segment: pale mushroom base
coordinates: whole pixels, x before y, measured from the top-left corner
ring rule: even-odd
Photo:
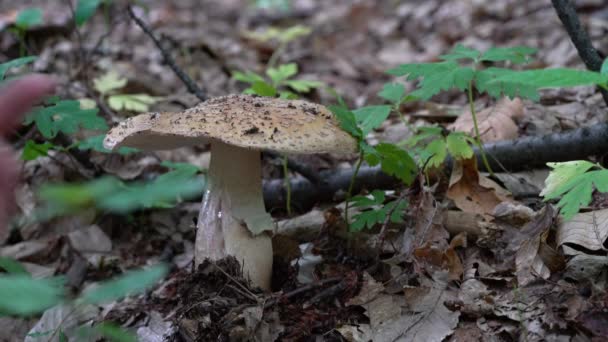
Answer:
[[[232,255],[241,263],[244,276],[263,289],[269,291],[272,272],[273,253],[271,239],[266,230],[272,231],[273,223],[270,215],[266,213],[263,201],[260,152],[233,146],[218,142],[213,142],[211,150],[211,159],[208,177],[207,189],[204,195],[197,226],[197,233],[195,245],[195,266],[201,264],[206,258],[216,260]]]

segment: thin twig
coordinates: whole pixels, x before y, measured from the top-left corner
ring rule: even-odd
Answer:
[[[274,298],[270,300],[264,304],[264,310],[278,303],[282,299],[287,299],[301,294],[330,283],[337,282],[344,278],[340,276],[338,277],[333,277],[325,279],[312,283],[305,285],[287,293],[282,295],[278,298]]]
[[[213,265],[230,280],[232,281],[250,296],[250,299],[255,300],[253,301],[259,302],[259,298],[254,294],[245,286],[238,281],[224,270],[220,267],[214,262],[210,263]]]
[[[580,21],[574,5],[570,0],[552,0],[553,6],[559,18],[566,30],[571,40],[575,46],[579,55],[589,70],[600,72],[600,71],[603,60],[597,50],[595,49],[587,32],[582,25]],[[599,89],[606,104],[608,105],[608,93],[605,89],[599,88]]]
[[[179,67],[177,65],[170,53],[163,47],[161,42],[156,37],[149,26],[146,24],[138,17],[134,13],[131,6],[127,6],[127,11],[132,19],[152,40],[161,53],[165,61],[182,82],[185,84],[189,92],[193,94],[202,101],[206,101],[207,97],[199,86]]]

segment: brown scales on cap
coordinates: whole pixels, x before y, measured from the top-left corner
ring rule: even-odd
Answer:
[[[272,150],[284,153],[352,153],[357,151],[356,142],[350,135],[342,130],[330,111],[323,106],[300,100],[287,100],[247,95],[230,95],[209,100],[183,112],[173,113],[147,113],[129,119],[112,129],[104,139],[104,146],[110,150],[123,146],[134,147],[146,150],[170,149],[182,146],[199,144],[216,140],[236,146],[253,149]]]

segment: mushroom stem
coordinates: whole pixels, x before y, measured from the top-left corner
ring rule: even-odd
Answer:
[[[263,201],[260,152],[233,146],[219,142],[212,142],[211,157],[207,186],[198,220],[195,247],[195,266],[199,265],[207,258],[215,260],[229,256],[233,256],[241,263],[244,276],[263,289],[269,291],[272,271],[272,246],[270,236],[264,231],[273,229],[272,219],[265,209]]]

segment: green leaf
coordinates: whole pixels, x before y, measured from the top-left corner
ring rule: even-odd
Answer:
[[[93,83],[94,83],[94,87],[100,94],[105,95],[113,91],[123,88],[127,84],[128,80],[120,76],[116,71],[110,71],[100,77],[94,78]]]
[[[37,56],[26,56],[28,57],[23,57],[14,59],[4,63],[0,64],[0,80],[3,80],[6,74],[6,73],[9,69],[18,67],[34,62],[37,58]]]
[[[366,207],[383,204],[385,200],[385,195],[384,191],[380,190],[375,190],[370,193],[372,199],[367,196],[355,196],[351,198],[352,205],[356,207]]]
[[[62,301],[64,293],[62,284],[58,283],[57,278],[45,279],[34,279],[27,275],[9,275],[5,276],[0,276],[0,315],[17,315],[24,316],[39,313],[53,306],[58,304]]]
[[[442,139],[437,139],[430,142],[424,149],[426,153],[431,156],[429,161],[424,160],[423,162],[427,163],[426,166],[427,170],[429,168],[438,167],[442,165],[444,161],[447,156],[447,148],[445,139],[441,138]]]
[[[103,322],[96,325],[94,328],[97,332],[109,340],[115,342],[137,342],[137,336],[116,325],[112,323],[107,322]]]
[[[287,86],[298,92],[303,93],[307,93],[311,91],[312,89],[321,87],[324,85],[322,82],[309,80],[287,80],[283,83]]]
[[[441,127],[431,126],[423,126],[418,128],[418,133],[413,136],[406,141],[406,146],[414,147],[421,142],[426,140],[443,139],[443,130]]]
[[[502,93],[511,97],[518,96],[534,100],[539,100],[538,89],[569,87],[588,85],[600,85],[608,83],[608,75],[603,75],[599,73],[591,71],[561,68],[518,71],[514,71],[506,69],[492,68],[488,68],[481,73],[481,78],[478,77],[477,88],[483,91],[487,91],[491,96],[498,97]]]
[[[365,159],[370,165],[374,166],[374,161],[380,161],[382,171],[399,179],[405,184],[408,185],[412,182],[417,172],[417,167],[415,162],[409,154],[404,150],[393,144],[381,143],[372,148],[376,152],[365,155]]]
[[[378,96],[396,105],[400,104],[405,95],[405,88],[403,84],[397,83],[385,83],[383,88],[378,94]]]
[[[464,46],[458,43],[448,54],[442,55],[441,54],[440,59],[447,61],[456,61],[464,59],[469,59],[474,61],[480,56],[480,52],[474,49]]]
[[[468,159],[472,157],[474,153],[472,148],[469,144],[470,141],[468,136],[461,132],[453,132],[448,135],[446,139],[447,148],[451,155],[456,159]]]
[[[287,43],[292,41],[298,38],[303,37],[308,35],[312,32],[311,28],[301,25],[296,25],[283,30],[279,30],[277,35],[277,39],[282,43]]]
[[[359,127],[354,113],[347,108],[343,106],[333,105],[329,107],[331,112],[335,115],[340,123],[341,128],[350,134],[359,141],[363,140],[364,136],[362,131]]]
[[[142,292],[154,285],[166,275],[168,270],[167,266],[161,264],[143,270],[131,271],[124,274],[115,279],[108,281],[102,283],[96,287],[82,294],[79,299],[88,304],[98,304],[105,303],[120,299],[129,295]]]
[[[426,100],[442,91],[449,90],[455,88],[462,90],[466,90],[475,76],[475,71],[469,67],[461,67],[456,63],[451,60],[446,62],[434,63],[404,64],[394,69],[389,70],[388,73],[397,76],[403,76],[408,75],[407,80],[414,80],[418,78],[422,78],[417,90],[411,93],[410,95]]]
[[[272,81],[275,86],[278,86],[282,82],[287,79],[297,74],[298,72],[298,68],[297,64],[293,63],[286,64],[280,65],[276,68],[268,68],[266,72]]]
[[[38,107],[33,110],[26,116],[25,123],[27,125],[34,122],[39,130],[45,138],[50,139],[55,137],[59,131],[67,134],[75,133],[78,129],[82,128],[94,130],[108,130],[105,120],[97,115],[99,109],[81,109],[79,101],[71,100],[63,100],[51,106],[45,107]]]
[[[149,95],[145,94],[120,94],[118,95],[113,95],[109,96],[108,101],[109,106],[114,110],[119,111],[123,110],[127,110],[135,112],[146,112],[150,110],[150,105],[155,103],[162,99],[162,97],[153,97]]]
[[[546,163],[552,169],[549,175],[545,181],[545,188],[541,191],[540,196],[544,196],[546,200],[556,198],[564,193],[555,191],[561,188],[575,177],[583,174],[592,168],[597,166],[589,161],[579,160],[577,161],[573,161],[557,163]]]
[[[273,97],[275,96],[277,92],[276,88],[269,84],[265,82],[261,82],[257,81],[259,82],[254,82],[251,87],[254,93],[260,96],[264,96]]]
[[[516,47],[496,48],[496,47],[488,49],[480,58],[481,61],[488,61],[492,62],[505,61],[509,61],[515,64],[520,64],[525,63],[530,61],[530,56],[536,53],[538,51],[533,48],[522,46],[514,46]]]
[[[544,196],[545,201],[563,196],[557,205],[565,219],[571,219],[580,209],[580,207],[588,205],[591,201],[594,187],[601,192],[608,192],[608,170],[604,169],[592,171],[588,171],[596,165],[586,161],[572,161],[564,163],[547,163],[553,169],[545,182],[545,188],[540,194]]]
[[[29,272],[27,271],[23,265],[16,260],[8,257],[0,256],[0,269],[4,269],[7,273],[17,275],[25,275],[30,276]]]
[[[504,96],[526,98],[537,102],[540,98],[537,87],[519,82],[515,82],[495,81],[499,78],[514,73],[515,71],[508,69],[491,67],[477,72],[475,79],[475,86],[478,91],[487,93],[494,98],[498,99]]]
[[[43,14],[42,10],[39,8],[27,8],[18,13],[15,22],[15,26],[20,30],[24,31],[36,25],[42,24]]]
[[[394,223],[399,223],[403,222],[402,214],[408,203],[403,200],[395,200],[383,205],[384,199],[384,192],[377,190],[371,193],[374,198],[373,200],[363,196],[357,196],[357,198],[364,198],[369,202],[364,202],[374,206],[372,209],[364,211],[353,217],[353,221],[349,227],[351,231],[360,231],[364,228],[372,229],[374,225],[379,224],[384,222],[389,212],[392,211],[389,220]],[[379,193],[383,193],[380,197]]]
[[[80,184],[55,184],[42,186],[38,196],[45,202],[46,206],[39,215],[43,220],[92,207],[116,213],[126,213],[137,209],[159,207],[165,208],[170,207],[178,200],[191,198],[202,193],[204,185],[201,179],[193,176],[197,173],[193,169],[180,168],[162,175],[147,183],[132,183],[127,185],[114,178],[106,177]]]
[[[600,72],[602,75],[608,75],[608,58],[606,58],[603,62],[601,67]],[[1,76],[0,78],[1,80]]]
[[[34,160],[38,158],[38,157],[47,156],[49,150],[56,146],[49,142],[45,142],[41,144],[36,143],[32,140],[28,140],[25,145],[23,149],[21,158],[26,161]]]
[[[279,91],[279,98],[284,99],[298,99],[299,97],[298,95],[292,92],[288,91]]]
[[[380,105],[378,106],[368,106],[357,109],[352,111],[354,114],[359,127],[364,137],[366,135],[374,129],[379,127],[386,120],[389,115],[391,111],[391,106],[385,105]]]
[[[102,135],[99,135],[90,137],[79,142],[74,146],[81,150],[92,150],[103,153],[115,153],[107,149],[103,145],[103,141],[105,137],[105,134]],[[116,152],[121,155],[125,155],[133,153],[140,151],[136,148],[124,147],[120,147]]]
[[[100,4],[102,0],[78,0],[75,10],[74,14],[76,23],[79,26],[81,26],[92,17],[95,12]]]
[[[264,78],[260,75],[253,72],[247,72],[243,73],[238,71],[234,71],[232,74],[232,78],[238,81],[239,81],[252,84],[256,82],[265,82]]]
[[[502,75],[492,82],[519,83],[535,86],[539,89],[546,88],[570,87],[588,85],[605,84],[608,80],[608,75],[603,75],[599,73],[591,71],[561,68],[545,69],[517,71]]]

